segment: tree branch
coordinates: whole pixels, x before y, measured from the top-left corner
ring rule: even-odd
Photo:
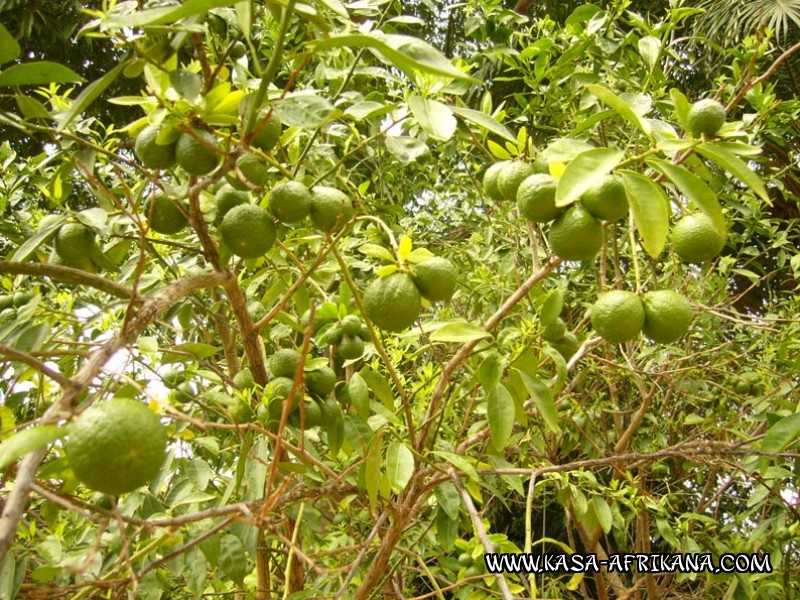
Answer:
[[[42,263],[7,261],[0,261],[0,273],[19,274],[50,277],[63,281],[89,286],[122,299],[130,299],[133,295],[133,290],[102,277],[76,268]]]
[[[13,361],[21,362],[28,365],[47,376],[63,387],[73,387],[74,382],[59,372],[52,369],[43,362],[25,352],[19,351],[4,345],[0,344],[0,356],[4,356]]]

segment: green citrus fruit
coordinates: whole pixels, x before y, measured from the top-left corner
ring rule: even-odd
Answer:
[[[246,179],[255,186],[264,186],[267,182],[269,178],[269,168],[266,163],[253,153],[245,153],[237,159],[237,168]]]
[[[219,227],[220,232],[225,243],[234,254],[243,258],[255,258],[266,254],[273,245],[276,238],[276,230],[271,215],[261,207],[249,204],[233,207],[224,217]]]
[[[298,181],[287,181],[276,186],[271,190],[269,200],[269,208],[273,215],[280,221],[286,223],[292,223],[300,221],[308,215],[311,209],[312,195],[308,188]]]
[[[169,388],[176,388],[179,384],[184,382],[186,378],[186,374],[185,371],[180,371],[174,368],[170,368],[163,374],[162,379],[165,386]]]
[[[388,331],[400,331],[412,325],[419,316],[421,308],[421,294],[409,273],[396,272],[388,276],[375,279],[367,288],[363,297],[364,314],[377,326]]]
[[[474,561],[470,553],[466,553],[459,554],[458,560],[459,564],[464,567],[469,567],[473,565]]]
[[[322,415],[322,410],[318,402],[313,399],[306,399],[303,404],[303,412],[302,419],[299,403],[290,416],[289,423],[293,426],[298,428],[302,425],[307,429],[320,426],[323,422]]]
[[[567,332],[566,326],[563,320],[559,318],[554,322],[547,325],[544,329],[542,335],[543,339],[549,342],[557,342],[563,339]]]
[[[364,350],[364,342],[360,337],[347,335],[345,333],[339,345],[339,354],[343,359],[348,360],[360,358],[363,354]]]
[[[189,210],[185,207],[181,209],[177,201],[168,197],[162,193],[157,193],[148,203],[146,210],[146,214],[150,228],[159,233],[169,235],[177,233],[183,229],[189,224],[185,213]]]
[[[510,161],[501,161],[490,166],[485,172],[483,178],[483,191],[489,198],[495,201],[501,201],[503,198],[498,187],[498,179],[500,171],[508,164],[510,164]]]
[[[330,231],[345,224],[353,217],[354,213],[351,199],[341,191],[335,188],[323,186],[317,186],[312,191],[310,214],[311,220],[316,227],[323,231]]]
[[[371,337],[369,329],[366,323],[362,323],[361,331],[358,334],[361,339],[365,341],[370,341]]]
[[[167,433],[158,416],[143,403],[130,399],[114,399],[98,403],[84,411],[72,425],[65,449],[70,465],[77,478],[91,489],[111,495],[117,495],[134,490],[152,479],[158,472],[164,460],[167,442]]]
[[[217,221],[221,221],[228,212],[234,207],[250,203],[250,198],[247,192],[237,190],[229,185],[224,185],[219,188],[215,194],[216,210],[216,217]]]
[[[681,338],[688,329],[693,317],[693,312],[688,300],[682,295],[672,290],[651,291],[644,295],[642,300],[645,311],[645,320],[643,331],[646,337],[656,342],[666,344],[674,342]]]
[[[325,366],[319,369],[305,373],[305,384],[307,391],[311,394],[322,397],[329,395],[333,390],[336,384],[337,379],[335,371],[329,367]]]
[[[515,201],[518,188],[525,179],[536,173],[534,168],[530,163],[519,161],[513,161],[505,165],[499,173],[497,180],[497,187],[502,198],[510,202]]]
[[[341,341],[343,337],[343,333],[342,328],[339,324],[333,324],[325,333],[324,339],[322,341],[324,345],[338,345]]]
[[[539,155],[535,159],[533,163],[534,171],[537,173],[546,174],[550,174],[549,163],[545,160],[543,156]]]
[[[718,231],[709,217],[702,213],[692,213],[681,218],[672,229],[671,238],[674,249],[681,261],[698,264],[716,257],[724,247],[726,235]]]
[[[170,391],[168,397],[169,401],[174,404],[186,404],[194,401],[196,394],[194,387],[188,382],[185,381],[178,384],[178,386]]]
[[[630,210],[626,192],[621,178],[614,175],[607,175],[582,195],[581,202],[586,210],[599,219],[611,221],[617,221],[625,218]]]
[[[584,261],[592,259],[598,252],[603,242],[603,228],[600,222],[579,204],[575,204],[553,222],[548,233],[548,240],[554,254],[566,260],[575,261]]]
[[[687,121],[688,128],[694,137],[698,137],[703,134],[708,135],[714,135],[724,125],[726,117],[726,112],[724,106],[714,99],[703,99],[693,104],[690,109],[688,114]]]
[[[284,348],[279,350],[273,354],[269,361],[269,368],[272,375],[277,378],[286,378],[293,380],[300,364],[301,356],[299,352],[293,349]]]
[[[158,144],[156,140],[161,127],[155,124],[151,124],[143,129],[136,137],[134,145],[134,152],[144,166],[153,169],[167,169],[173,166],[176,161],[176,143],[174,142],[167,144]]]
[[[565,360],[569,360],[578,350],[580,345],[578,340],[574,333],[568,331],[561,340],[549,342],[551,346],[557,350]]]
[[[236,388],[242,390],[252,389],[255,385],[253,374],[249,368],[244,368],[237,373],[233,378],[233,382]]]
[[[7,294],[9,295],[4,295],[0,296],[0,310],[2,310],[13,307],[14,303],[13,302],[13,295]]]
[[[230,56],[235,59],[243,57],[246,53],[246,47],[244,43],[237,41],[232,47],[230,51]]]
[[[612,343],[620,343],[633,339],[641,332],[645,322],[645,310],[642,302],[638,295],[630,291],[612,290],[601,295],[592,307],[591,312],[591,322],[593,327],[602,338]]]
[[[95,244],[95,232],[81,223],[66,223],[59,228],[55,236],[54,243],[55,251],[62,260],[69,265],[74,264],[78,265],[85,262]]]
[[[341,321],[341,329],[344,334],[351,336],[357,336],[360,334],[362,326],[362,321],[358,316],[350,314],[352,315],[346,315]]]
[[[277,144],[280,138],[282,125],[277,113],[273,110],[270,115],[269,109],[261,109],[258,115],[258,119],[253,128],[253,136],[249,144],[265,152],[271,151]]]
[[[219,164],[221,159],[220,148],[215,137],[210,132],[203,130],[193,130],[192,133],[183,132],[178,138],[175,151],[178,164],[188,173],[192,175],[204,175],[214,170]]]
[[[518,188],[516,198],[520,213],[528,220],[539,223],[549,222],[557,217],[564,210],[556,206],[555,197],[557,182],[553,177],[547,174],[536,173],[524,179]]]
[[[452,262],[442,257],[433,257],[414,266],[413,280],[423,297],[432,302],[450,300],[456,288],[456,269]]]

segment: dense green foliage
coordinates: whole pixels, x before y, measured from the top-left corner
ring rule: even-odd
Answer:
[[[800,325],[796,127],[800,103],[784,92],[791,20],[753,16],[709,45],[703,31],[724,3],[705,2],[706,13],[679,2],[519,3],[514,8],[473,0],[454,7],[434,2],[159,2],[29,3],[1,0],[9,16],[0,34],[0,160],[0,464],[5,488],[0,536],[0,597],[345,598],[793,598],[800,594]],[[129,399],[157,413],[170,436],[162,467],[145,485],[115,498],[89,490],[64,451],[80,414],[112,399]],[[566,573],[489,575],[483,562],[486,552],[540,552],[606,554],[633,552],[769,555],[773,570],[766,573]],[[692,104],[713,97],[724,106],[708,126],[691,126]],[[44,14],[64,20],[49,49],[32,33],[49,23]],[[632,311],[591,313],[599,298],[623,298]],[[88,45],[103,49],[82,62],[74,54]],[[712,242],[676,239],[700,229]],[[111,452],[102,462],[111,471],[120,464]]]

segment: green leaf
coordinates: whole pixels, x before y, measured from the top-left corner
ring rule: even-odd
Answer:
[[[366,34],[349,34],[334,36],[325,39],[315,40],[309,43],[317,50],[325,50],[337,48],[358,48],[367,47],[379,53],[404,72],[410,77],[414,76],[415,71],[463,80],[478,84],[483,83],[471,77],[454,66],[437,50],[422,40],[409,36],[394,34],[385,34],[377,31]]]
[[[438,342],[449,342],[464,343],[484,338],[491,337],[491,334],[482,328],[473,324],[464,322],[450,323],[438,329],[430,335],[430,340]]]
[[[547,296],[543,304],[540,315],[540,322],[542,326],[546,326],[556,322],[563,309],[564,299],[563,289],[553,289]]]
[[[186,342],[175,347],[175,351],[187,352],[196,356],[197,358],[204,359],[214,355],[218,353],[220,349],[217,347],[202,343],[196,342]]]
[[[641,131],[646,134],[650,134],[650,127],[627,103],[608,88],[604,86],[596,84],[586,84],[587,90],[629,122],[635,126]]]
[[[387,248],[376,244],[363,244],[358,248],[360,252],[366,255],[383,261],[387,263],[395,263],[395,258]]]
[[[560,428],[557,408],[552,394],[547,384],[523,371],[515,369],[518,373],[544,422],[547,427],[556,434],[560,433]]]
[[[82,77],[70,69],[60,64],[48,61],[33,62],[15,65],[5,70],[0,73],[0,87],[7,86],[38,85],[53,83],[79,83],[85,81]]]
[[[252,0],[241,0],[235,3],[235,11],[239,25],[245,38],[249,39],[251,34],[252,16]]]
[[[363,101],[352,105],[345,110],[344,115],[349,116],[357,120],[362,120],[369,117],[374,117],[381,116],[393,110],[394,106],[380,103],[373,101]]]
[[[369,448],[365,461],[364,470],[365,484],[370,504],[373,508],[377,504],[377,500],[381,478],[382,456],[381,449],[383,436],[379,432],[372,441]]]
[[[4,64],[19,57],[21,53],[21,49],[17,41],[4,26],[0,22],[0,65]]]
[[[767,431],[761,443],[761,449],[763,452],[776,453],[785,450],[792,442],[797,440],[800,435],[800,413],[796,413],[782,418],[770,427]]]
[[[683,195],[696,204],[704,214],[708,216],[720,232],[726,231],[726,226],[722,209],[715,194],[706,183],[684,167],[663,160],[651,159],[647,163],[667,176]]]
[[[575,201],[602,177],[609,173],[624,157],[624,152],[607,148],[597,148],[583,152],[570,161],[558,182],[555,199],[556,206],[562,207],[567,206]]]
[[[0,406],[0,440],[5,440],[15,435],[13,430],[16,426],[16,420],[13,411],[6,406]]]
[[[424,143],[414,138],[407,136],[387,136],[385,139],[386,146],[388,151],[402,162],[409,163],[414,161],[430,153],[428,146]]]
[[[340,110],[333,107],[327,99],[320,96],[308,94],[297,94],[283,99],[274,101],[273,104],[281,120],[288,125],[304,128],[316,128],[337,117],[341,114]]]
[[[703,142],[695,148],[698,152],[721,168],[726,170],[739,179],[744,183],[766,203],[771,206],[772,204],[766,189],[758,175],[752,171],[746,163],[730,152],[723,146],[715,142]]]
[[[670,97],[672,98],[674,105],[676,117],[684,130],[688,130],[688,116],[691,106],[685,95],[677,89],[674,88],[670,90]]]
[[[237,584],[241,585],[247,573],[247,558],[244,547],[240,539],[236,536],[232,534],[224,534],[220,541],[220,547],[219,566],[224,576]]]
[[[432,451],[433,454],[442,458],[451,464],[459,470],[470,477],[473,481],[478,482],[479,478],[478,474],[474,466],[464,457],[456,454],[444,451]]]
[[[661,50],[662,44],[660,40],[652,36],[645,36],[638,41],[638,48],[640,53],[645,61],[651,69],[657,64]]]
[[[507,128],[492,117],[479,111],[472,110],[467,108],[456,106],[450,106],[452,112],[465,120],[473,123],[484,129],[501,137],[513,143],[516,143],[516,138]]]
[[[66,217],[62,216],[53,220],[49,226],[28,239],[21,245],[9,256],[9,260],[17,261],[19,262],[23,261],[36,251],[37,248],[48,240],[66,220]]]
[[[488,391],[487,398],[487,415],[491,437],[492,444],[496,450],[503,450],[508,443],[512,432],[515,420],[515,406],[513,398],[506,388],[503,384],[498,384]]]
[[[386,457],[386,470],[393,490],[398,493],[404,489],[412,477],[414,470],[414,457],[412,452],[404,443],[392,443],[387,450]]]
[[[460,496],[453,483],[449,481],[446,481],[435,488],[434,492],[438,504],[450,519],[458,520],[461,502]]]
[[[594,513],[600,526],[607,535],[610,531],[613,524],[613,517],[612,512],[605,499],[599,496],[592,497],[592,506],[594,510]]]
[[[15,94],[15,99],[21,112],[26,119],[40,118],[41,119],[51,119],[52,115],[42,103],[37,100],[22,93]]]
[[[499,353],[491,350],[481,363],[476,372],[476,376],[478,380],[485,389],[489,390],[499,384],[501,378],[504,370],[505,365]]]
[[[236,5],[241,0],[186,0],[181,5],[139,11],[132,14],[112,17],[104,21],[101,26],[101,30],[136,27],[171,23],[183,18],[203,13],[211,9]]]
[[[408,100],[408,105],[412,113],[422,128],[435,138],[445,141],[449,140],[455,132],[457,122],[450,108],[446,105],[434,100],[422,98],[416,95],[411,95]]]
[[[666,243],[669,226],[669,200],[663,188],[648,178],[636,172],[623,170],[622,174],[627,196],[634,215],[635,222],[642,239],[642,245],[649,255],[654,258],[658,257],[663,250]]]
[[[23,456],[55,441],[63,437],[67,434],[67,428],[53,425],[45,425],[23,430],[16,433],[4,441],[0,445],[0,470],[3,470],[15,461]]]

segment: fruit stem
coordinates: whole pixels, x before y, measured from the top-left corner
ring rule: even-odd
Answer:
[[[636,284],[636,290],[637,294],[640,294],[642,290],[640,272],[638,258],[638,254],[636,250],[636,241],[634,233],[635,225],[632,209],[628,220],[630,224],[629,233],[632,252],[633,265]]]
[[[296,0],[289,0],[288,4],[283,12],[279,34],[274,46],[272,55],[262,76],[261,81],[252,102],[248,102],[245,122],[244,133],[244,137],[248,136],[254,128],[256,117],[260,108],[264,101],[268,87],[274,78],[282,62],[283,54],[284,44],[290,21]]]
[[[380,218],[369,215],[358,216],[356,220],[368,220],[374,222],[384,229],[388,236],[390,240],[392,247],[393,251],[397,252],[398,245],[397,241],[392,231]]]

